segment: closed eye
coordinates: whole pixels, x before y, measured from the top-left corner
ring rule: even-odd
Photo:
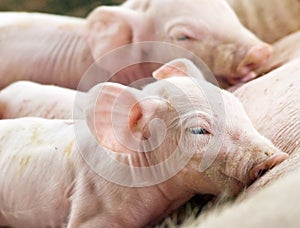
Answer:
[[[179,41],[185,41],[190,39],[190,37],[185,35],[181,35],[183,36],[180,36],[176,38],[178,42]]]
[[[189,128],[189,132],[196,135],[202,135],[209,134],[209,133],[206,129],[198,127],[192,127],[194,128]]]

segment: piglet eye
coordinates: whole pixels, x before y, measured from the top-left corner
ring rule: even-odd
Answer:
[[[183,36],[180,36],[176,38],[178,42],[179,41],[185,41],[190,39],[190,37],[186,35],[181,35]]]
[[[193,134],[200,135],[208,134],[209,132],[203,128],[197,127],[193,127],[195,128],[189,128],[189,132]]]

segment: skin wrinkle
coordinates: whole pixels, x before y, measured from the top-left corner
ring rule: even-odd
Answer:
[[[260,0],[247,1],[231,0],[227,0],[233,8],[237,14],[242,23],[248,28],[264,40],[269,43],[273,43],[279,39],[289,34],[298,30],[300,26],[299,21],[299,11],[300,7],[299,3],[295,0],[289,0],[283,1],[279,0],[275,1],[266,1],[265,0],[263,4]]]
[[[61,52],[62,47],[63,47],[65,42],[56,42],[55,45],[50,48],[52,48],[50,57],[51,58],[42,60],[45,61],[45,71],[50,72],[50,74],[55,75],[55,70],[60,63],[61,62],[59,56],[64,52]],[[65,40],[67,35],[68,34],[63,34],[65,35],[61,36],[61,40]],[[47,42],[47,41],[48,40],[44,41]],[[33,78],[32,80],[34,81]]]
[[[72,37],[70,35],[65,43],[65,52],[69,54],[66,55],[71,57],[66,59],[68,59],[68,60],[66,64],[67,66],[68,71],[72,72],[71,71],[72,67],[77,66],[76,62],[75,63],[74,58],[76,61],[76,56],[78,58],[76,55],[76,50],[78,46],[79,40],[82,38],[78,37]],[[68,79],[68,84],[71,84],[71,79],[72,78]],[[62,78],[61,80],[63,80]]]
[[[284,138],[283,134],[284,136],[288,130],[289,134],[292,131],[295,133],[292,133],[295,137],[297,137],[296,132],[298,130],[296,130],[298,126],[296,125],[299,125],[299,121],[298,120],[298,124],[296,120],[294,121],[292,120],[290,125],[288,129],[286,126],[282,126],[277,130],[272,138],[276,138],[278,141],[282,141],[282,138]],[[289,151],[291,147],[292,148],[293,148],[293,144],[291,143],[283,143],[286,144],[282,148],[283,151]],[[278,147],[281,148],[281,146],[279,143]],[[291,130],[292,129],[293,129],[295,130]]]
[[[2,27],[3,31],[9,33],[7,39],[12,39],[4,41],[9,43],[7,48],[3,47],[3,51],[7,51],[13,47],[11,46],[19,40],[13,36],[17,33],[12,29],[20,27],[23,24],[27,25],[27,24],[31,23],[24,32],[24,41],[26,45],[20,48],[20,55],[11,59],[14,61],[18,61],[26,55],[32,56],[27,69],[25,65],[20,64],[20,67],[16,73],[15,79],[29,79],[37,81],[43,81],[46,83],[55,83],[51,75],[57,75],[58,82],[65,80],[71,73],[71,77],[80,73],[76,72],[78,69],[82,71],[83,65],[87,65],[87,61],[80,62],[80,65],[74,64],[72,68],[68,69],[68,62],[72,59],[77,59],[76,61],[83,59],[92,59],[87,57],[86,49],[88,49],[87,45],[81,45],[81,47],[76,49],[79,51],[74,58],[67,53],[75,51],[67,48],[72,46],[73,38],[76,39],[79,35],[77,26],[81,26],[83,21],[78,19],[59,16],[52,16],[44,14],[32,13],[16,13],[16,21],[12,21],[10,25],[11,29]],[[42,22],[46,21],[49,20],[49,29],[42,26]],[[9,71],[5,69],[5,64],[7,68],[11,65],[5,61],[3,70],[9,72]],[[10,17],[14,16],[7,13],[3,13],[2,17]],[[36,32],[40,32],[37,37],[32,34]],[[59,22],[59,20],[65,20],[65,24]],[[37,50],[31,50],[31,45]],[[32,38],[32,43],[27,39]],[[10,77],[10,81],[14,80],[14,78]],[[31,66],[35,63],[36,67]],[[59,27],[63,24],[63,28]],[[71,28],[67,28],[69,24]],[[74,84],[74,80],[70,81]],[[46,49],[41,47],[46,46]],[[32,24],[31,21],[35,21]],[[28,20],[26,19],[28,15]]]
[[[66,34],[65,37],[65,41],[63,42],[65,51],[59,50],[61,54],[61,57],[57,56],[57,60],[62,60],[58,62],[61,62],[66,61],[65,64],[66,64],[66,68],[68,72],[72,72],[75,65],[76,68],[82,64],[80,61],[82,59],[80,54],[79,54],[82,47],[81,45],[83,40],[80,36],[70,36],[70,34]],[[69,75],[72,77],[68,78],[63,77],[65,75],[60,75],[62,76],[61,81],[68,84],[73,84],[72,81],[74,81],[73,75]],[[65,57],[63,53],[67,53],[68,58]],[[60,67],[58,64],[57,71],[58,69],[59,71]],[[55,64],[53,68],[56,68]]]
[[[72,40],[73,42],[74,38],[70,36],[69,35],[67,32],[64,36],[63,42],[61,42],[61,44],[60,49],[58,49],[58,53],[56,57],[56,62],[57,60],[61,62],[64,58],[65,53],[67,53],[67,57],[68,55],[72,49],[70,51],[71,44],[72,46]],[[65,63],[67,67],[67,70],[69,67],[69,63],[72,58],[65,58],[69,60]],[[56,68],[56,65],[53,66]],[[56,47],[59,48],[58,46]]]

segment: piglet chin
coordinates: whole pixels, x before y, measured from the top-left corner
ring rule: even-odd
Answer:
[[[244,189],[246,186],[246,184],[239,180],[233,177],[230,177],[222,172],[220,172],[220,176],[222,176],[222,179],[227,181],[221,185],[223,185],[222,188],[226,187],[223,193],[226,197],[233,197],[239,194],[243,188]]]
[[[245,83],[251,80],[252,80],[257,77],[257,74],[255,72],[251,71],[252,72],[247,73],[245,76],[236,78],[228,78],[226,79],[229,84],[232,85],[236,85]]]
[[[258,75],[254,72],[252,71],[241,77],[231,77],[217,76],[218,82],[220,83],[221,87],[223,87],[227,88],[231,86],[240,86],[247,82],[252,80],[256,78],[257,76]]]
[[[231,181],[231,191],[227,191],[226,194],[227,196],[232,197],[233,197],[239,194],[243,188],[244,189],[246,187],[245,184],[244,184],[238,180],[234,178],[232,178]]]

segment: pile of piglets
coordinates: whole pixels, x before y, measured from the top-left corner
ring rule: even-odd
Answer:
[[[119,6],[98,6],[85,19],[39,13],[0,12],[0,227],[143,227],[158,224],[167,216],[197,194],[208,194],[218,197],[238,198],[234,205],[222,207],[218,213],[207,211],[204,217],[200,215],[192,224],[182,225],[190,227],[215,227],[229,222],[225,215],[230,211],[231,227],[246,227],[244,223],[250,214],[254,216],[253,207],[257,203],[261,227],[267,227],[262,218],[268,218],[269,211],[260,209],[278,198],[278,205],[283,204],[285,190],[293,197],[292,182],[299,179],[297,175],[289,174],[300,166],[298,155],[300,151],[300,41],[300,2],[296,0],[277,1],[205,0],[128,0]],[[283,227],[299,224],[280,206],[287,222]],[[92,74],[92,80],[84,86],[80,86],[87,74]],[[147,79],[143,86],[132,86],[135,81]],[[278,177],[288,178],[288,187],[283,186]],[[208,79],[209,70],[216,79],[213,83]],[[205,67],[200,69],[197,63],[200,58]],[[246,202],[243,214],[240,209],[242,202]],[[168,46],[168,52],[160,48],[162,44]],[[151,61],[153,56],[160,57],[158,62]],[[190,54],[184,56],[178,49]],[[118,66],[126,66],[117,72]]]

